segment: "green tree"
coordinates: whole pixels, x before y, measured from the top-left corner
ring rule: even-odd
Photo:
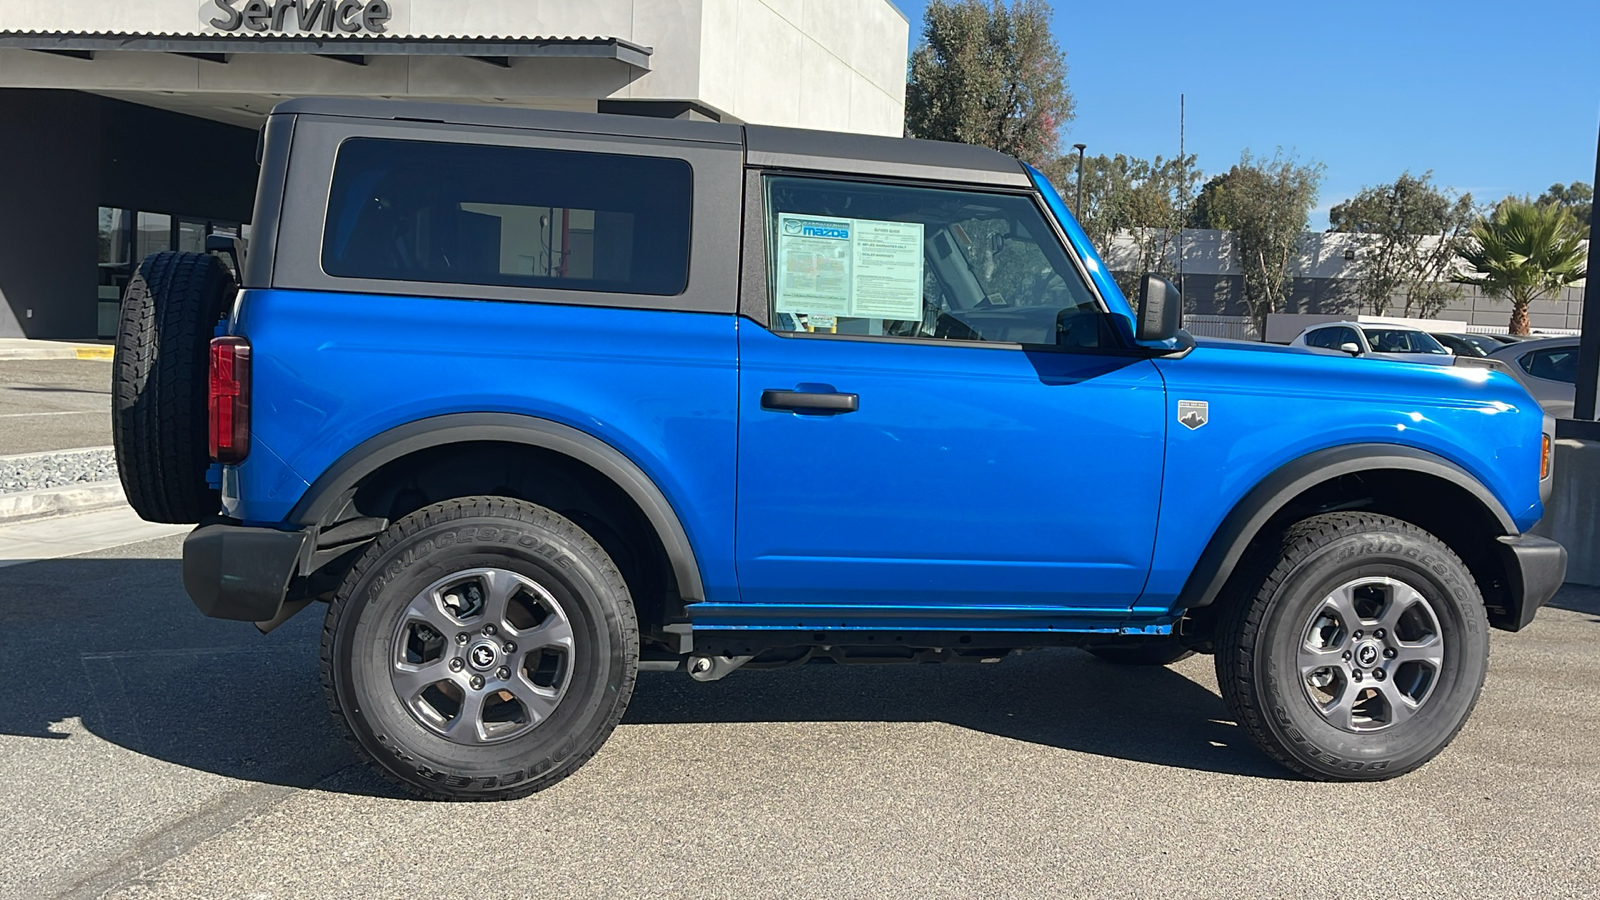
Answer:
[[[1537,199],[1536,203],[1557,205],[1572,213],[1582,232],[1586,237],[1591,233],[1594,192],[1592,185],[1582,182],[1574,182],[1570,185],[1554,184]]]
[[[1267,315],[1286,308],[1293,265],[1325,168],[1315,161],[1302,164],[1278,150],[1271,159],[1255,158],[1247,150],[1228,172],[1208,180],[1196,201],[1196,225],[1232,231],[1234,256],[1240,266],[1244,283],[1244,304],[1264,334]]]
[[[1585,251],[1581,229],[1571,213],[1557,205],[1508,200],[1501,203],[1490,217],[1474,223],[1459,256],[1472,273],[1462,277],[1463,282],[1479,286],[1487,295],[1511,300],[1510,333],[1520,335],[1529,333],[1529,305],[1585,277]]]
[[[912,137],[984,145],[1040,166],[1058,159],[1058,129],[1073,118],[1073,100],[1067,88],[1065,58],[1050,32],[1051,9],[1041,0],[993,0],[992,5],[978,0],[932,0],[925,10],[922,41],[911,56],[906,98],[906,131]]]
[[[1450,268],[1470,224],[1477,216],[1470,194],[1456,197],[1431,185],[1431,171],[1417,178],[1405,172],[1393,183],[1366,188],[1345,203],[1334,206],[1330,212],[1331,231],[1363,235],[1354,266],[1354,289],[1357,306],[1369,309],[1375,315],[1386,315],[1395,294],[1404,292],[1404,315],[1429,318],[1438,314],[1462,289],[1448,279]]]
[[[1178,267],[1177,245],[1199,175],[1195,168],[1196,157],[1140,159],[1121,154],[1085,158],[1083,177],[1083,209],[1074,212],[1094,245],[1105,250],[1114,235],[1127,234],[1135,243],[1138,259],[1131,270],[1114,273],[1126,291],[1134,288],[1144,271],[1174,276]],[[1064,173],[1062,194],[1071,201],[1077,197],[1076,156],[1063,156],[1056,169]]]

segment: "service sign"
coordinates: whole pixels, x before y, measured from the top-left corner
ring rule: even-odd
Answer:
[[[383,34],[393,14],[389,0],[210,0],[201,10],[201,21],[206,25],[225,32],[279,33],[312,33]]]

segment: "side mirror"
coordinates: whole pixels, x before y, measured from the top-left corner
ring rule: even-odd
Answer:
[[[1360,346],[1353,342],[1346,342],[1340,345],[1339,349],[1353,356],[1359,356],[1361,352]]]
[[[1176,337],[1181,326],[1182,304],[1181,294],[1175,285],[1167,278],[1148,272],[1142,278],[1139,295],[1138,308],[1137,338],[1142,341],[1165,341]]]

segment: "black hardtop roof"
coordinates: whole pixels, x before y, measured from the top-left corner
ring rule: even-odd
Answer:
[[[303,98],[281,102],[271,114],[297,114],[529,129],[745,146],[748,164],[768,167],[899,176],[1025,186],[1029,182],[1019,161],[993,150],[966,144],[756,125],[741,125],[626,115],[557,111],[504,106],[347,98]]]

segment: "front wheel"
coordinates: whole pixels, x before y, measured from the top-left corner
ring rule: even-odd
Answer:
[[[1482,598],[1467,567],[1448,546],[1418,527],[1390,517],[1361,513],[1334,513],[1307,518],[1287,531],[1276,563],[1248,596],[1238,597],[1224,618],[1217,636],[1216,671],[1223,698],[1241,726],[1267,754],[1301,775],[1321,780],[1382,780],[1415,770],[1445,748],[1463,726],[1477,700],[1487,668],[1487,622]]]
[[[329,702],[363,755],[412,793],[435,799],[508,799],[534,792],[572,773],[602,745],[624,713],[637,675],[638,628],[627,587],[604,549],[568,519],[530,503],[498,497],[472,497],[435,504],[404,517],[381,535],[356,563],[330,604],[323,638],[323,676]]]

